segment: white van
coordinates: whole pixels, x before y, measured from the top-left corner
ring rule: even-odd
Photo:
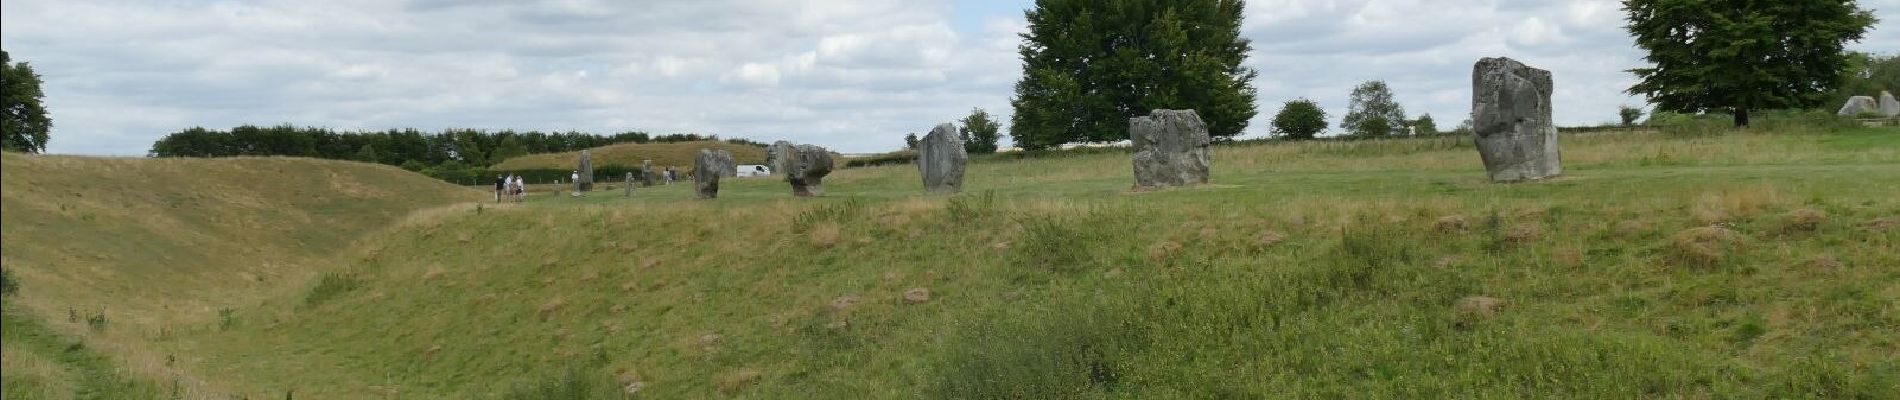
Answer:
[[[762,165],[738,165],[735,167],[736,173],[735,177],[760,177],[773,175],[772,174],[769,167]]]

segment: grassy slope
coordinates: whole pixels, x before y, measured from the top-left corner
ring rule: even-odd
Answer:
[[[736,164],[763,164],[765,157],[765,149],[758,147],[715,141],[631,144],[618,144],[589,149],[596,166],[615,165],[633,167],[641,166],[643,160],[653,160],[656,167],[673,166],[683,171],[690,170],[696,153],[703,148],[723,149],[732,152]],[[496,170],[551,169],[573,169],[580,154],[576,152],[535,154],[508,159],[492,168]]]
[[[584,198],[537,197],[521,208],[446,211],[365,240],[370,246],[346,260],[358,285],[314,306],[298,295],[238,311],[237,328],[183,340],[227,376],[262,396],[294,389],[300,398],[462,398],[545,390],[522,398],[547,398],[564,389],[604,396],[635,380],[656,397],[850,398],[950,397],[1099,398],[1250,397],[1508,398],[1761,397],[1893,398],[1900,388],[1900,198],[1891,182],[1900,182],[1900,131],[1866,130],[1830,135],[1736,135],[1687,139],[1640,133],[1565,136],[1566,178],[1535,184],[1489,185],[1466,138],[1286,144],[1216,149],[1213,186],[1131,194],[1125,154],[972,164],[965,196],[921,198],[913,166],[843,170],[827,181],[829,198],[789,200],[786,185],[771,179],[729,180],[718,202],[692,202],[688,185],[645,189],[632,200],[607,191]],[[1713,224],[1735,231],[1740,241],[1703,253],[1680,233]],[[1458,315],[1452,304],[1478,294],[1509,302],[1493,319]],[[932,290],[930,302],[907,306],[901,294],[912,287]],[[1803,208],[1826,214],[1810,226],[1792,215]]]
[[[0,245],[7,270],[23,282],[20,295],[8,299],[8,329],[36,326],[67,334],[85,334],[88,346],[118,357],[133,376],[189,375],[182,371],[173,372],[154,343],[214,325],[219,308],[243,308],[307,283],[318,272],[338,266],[329,256],[350,246],[359,236],[388,225],[413,210],[482,198],[481,194],[392,167],[343,162],[285,158],[189,159],[114,159],[5,153],[0,171]],[[104,317],[103,332],[89,332],[85,324],[69,322],[69,316]],[[27,354],[8,351],[10,364]]]

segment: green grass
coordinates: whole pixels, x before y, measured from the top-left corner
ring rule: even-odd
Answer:
[[[257,397],[338,398],[616,398],[637,382],[639,398],[1890,398],[1900,395],[1900,199],[1891,183],[1900,180],[1900,130],[1865,129],[1826,134],[1585,134],[1564,136],[1565,178],[1533,184],[1490,185],[1468,138],[1266,144],[1215,148],[1213,185],[1132,193],[1127,155],[1111,152],[1022,159],[980,156],[971,167],[963,196],[924,196],[913,165],[843,170],[826,179],[827,198],[793,199],[786,184],[770,178],[727,180],[717,201],[692,201],[690,183],[642,189],[628,199],[616,187],[576,198],[539,192],[523,205],[445,208],[363,236],[317,269],[341,275],[331,284],[315,273],[279,296],[235,308],[228,329],[192,329],[152,346],[186,356],[192,368],[241,394]],[[1502,299],[1506,305],[1489,313],[1458,310],[1457,303],[1473,295]],[[928,288],[930,300],[912,305],[903,293]]]
[[[49,322],[42,327],[113,360],[132,378],[157,382],[180,382],[181,394],[193,398],[229,391],[222,382],[199,375],[193,358],[163,344],[200,330],[214,329],[239,310],[302,288],[324,271],[340,269],[334,253],[348,249],[365,233],[388,228],[414,211],[481,199],[481,194],[392,167],[359,163],[288,158],[182,159],[142,159],[28,155],[6,152],[0,162],[0,253],[10,286],[17,281],[18,290],[6,299],[10,312]],[[0,376],[12,377],[15,370],[7,367]]]
[[[71,340],[56,333],[37,317],[19,312],[9,306],[0,310],[0,347],[4,348],[4,374],[0,374],[0,399],[165,399],[170,393],[148,381],[130,377],[113,361],[86,346],[84,342]]]

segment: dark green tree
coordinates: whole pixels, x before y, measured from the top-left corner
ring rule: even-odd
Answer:
[[[1846,43],[1860,40],[1876,19],[1853,0],[1623,0],[1623,7],[1629,13],[1627,28],[1639,48],[1647,52],[1648,67],[1629,70],[1640,79],[1628,92],[1647,96],[1659,111],[1686,113],[1731,111],[1735,127],[1747,127],[1751,111],[1790,108],[1812,108],[1826,103],[1850,67],[1850,59],[1845,49]]]
[[[1837,93],[1828,97],[1837,101],[1843,101],[1852,96],[1873,96],[1882,91],[1900,91],[1900,55],[1891,55],[1883,56],[1864,53],[1851,53],[1850,58],[1850,66]]]
[[[520,157],[529,154],[527,148],[521,144],[514,134],[507,134],[500,139],[497,144],[492,157],[493,163],[498,164],[512,158]]]
[[[918,149],[919,142],[920,140],[917,134],[913,132],[914,133],[907,133],[904,138],[906,150],[914,150]]]
[[[1433,136],[1439,134],[1438,128],[1433,117],[1429,114],[1421,114],[1419,118],[1413,121],[1411,125],[1414,136]]]
[[[371,163],[377,163],[379,159],[378,155],[374,147],[369,144],[364,144],[359,148],[354,157],[355,162],[356,161]]]
[[[1355,137],[1366,138],[1375,138],[1384,137],[1392,135],[1395,127],[1384,115],[1370,115],[1357,121],[1357,125],[1350,127],[1349,129]]]
[[[963,141],[966,152],[970,154],[988,154],[995,153],[998,148],[998,144],[1000,137],[1000,124],[996,121],[984,110],[980,108],[974,108],[970,115],[961,120],[960,136]]]
[[[1354,136],[1371,138],[1388,136],[1395,132],[1404,132],[1406,118],[1404,108],[1397,103],[1388,85],[1379,79],[1360,84],[1351,92],[1347,114],[1343,117],[1341,128],[1348,130]],[[1367,121],[1377,121],[1376,125]]]
[[[1306,140],[1315,138],[1317,134],[1323,132],[1328,126],[1326,113],[1317,103],[1307,99],[1302,98],[1286,102],[1281,109],[1274,117],[1271,123],[1272,133],[1291,140]]]
[[[1029,29],[1019,50],[1023,64],[1023,77],[1016,87],[1010,131],[1018,146],[1033,151],[1075,141],[1113,141],[1127,139],[1128,120],[1156,109],[1195,109],[1217,139],[1239,135],[1256,113],[1255,91],[1250,82],[1257,72],[1241,65],[1252,45],[1240,35],[1244,0],[1038,0],[1026,14]]]
[[[1622,127],[1630,127],[1635,126],[1637,122],[1641,120],[1644,114],[1644,110],[1640,108],[1625,105],[1619,108],[1619,115]]]
[[[0,149],[36,153],[45,151],[52,123],[43,104],[42,79],[27,62],[13,63],[5,51],[0,49],[0,130],[5,135],[0,141]]]

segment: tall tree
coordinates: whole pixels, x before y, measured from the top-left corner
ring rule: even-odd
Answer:
[[[1411,126],[1413,135],[1418,136],[1433,136],[1439,133],[1435,120],[1429,113],[1423,114],[1417,119],[1412,122]]]
[[[1307,99],[1302,98],[1286,102],[1271,122],[1272,132],[1284,138],[1292,140],[1306,140],[1315,138],[1317,134],[1324,131],[1327,126],[1327,116],[1324,110],[1319,107],[1317,103]]]
[[[368,144],[363,144],[357,151],[354,157],[355,162],[356,161],[371,163],[375,163],[379,162],[378,154],[372,145]]]
[[[1406,118],[1404,108],[1397,103],[1387,84],[1379,79],[1360,84],[1352,90],[1347,114],[1343,118],[1341,127],[1360,137],[1382,137],[1397,132],[1404,132]]]
[[[1900,55],[1877,55],[1865,53],[1852,53],[1850,57],[1850,67],[1844,77],[1843,83],[1834,95],[1828,97],[1840,102],[1852,96],[1873,96],[1882,91],[1893,91],[1900,92]]]
[[[498,142],[491,157],[492,163],[497,164],[513,158],[524,156],[529,153],[526,147],[519,142],[514,134],[510,133],[504,135]]]
[[[1876,19],[1853,0],[1623,0],[1624,9],[1629,13],[1627,28],[1639,48],[1646,50],[1649,67],[1629,70],[1641,80],[1627,92],[1645,95],[1662,111],[1688,113],[1731,111],[1735,127],[1747,127],[1752,110],[1817,107],[1825,103],[1850,66],[1846,43],[1860,40]]]
[[[912,132],[913,133],[907,133],[904,138],[906,150],[917,150],[918,148],[920,139],[916,133]]]
[[[1621,122],[1621,126],[1626,127],[1634,127],[1644,114],[1644,110],[1641,108],[1625,105],[1619,107],[1619,117]]]
[[[27,62],[13,63],[5,51],[0,49],[0,130],[5,135],[0,140],[0,149],[33,153],[45,151],[52,124],[42,103],[43,95],[41,78]]]
[[[1127,139],[1128,118],[1145,115],[1155,109],[1196,109],[1213,136],[1224,139],[1241,133],[1256,113],[1255,91],[1250,82],[1257,72],[1241,65],[1252,45],[1240,35],[1244,0],[1039,0],[1026,14],[1029,29],[1019,50],[1023,63],[1023,79],[1017,83],[1010,131],[1019,146],[1032,151],[1074,141],[1111,141]]]
[[[984,110],[980,108],[974,108],[970,115],[961,120],[960,136],[963,141],[966,152],[972,154],[986,154],[995,153],[998,148],[998,142],[1000,138],[1000,124],[996,121]]]

